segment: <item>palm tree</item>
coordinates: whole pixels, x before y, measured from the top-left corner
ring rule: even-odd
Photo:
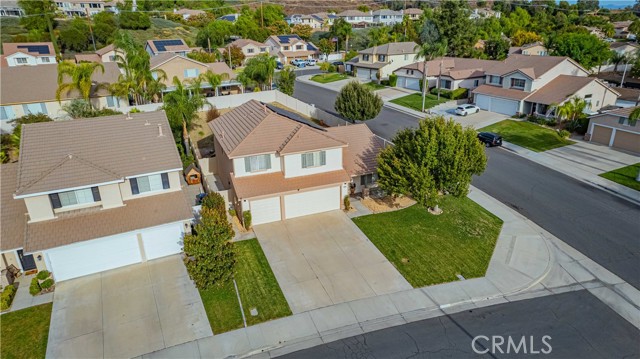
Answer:
[[[224,80],[228,80],[230,76],[226,73],[218,74],[212,72],[212,71],[208,71],[200,75],[201,82],[202,81],[208,83],[212,88],[213,89],[216,96],[218,96],[218,88],[222,83]]]
[[[241,85],[242,89],[242,93],[244,93],[247,87],[254,83],[253,82],[253,81],[246,73],[242,72],[237,75],[236,79]]]
[[[58,64],[58,87],[56,91],[56,98],[59,103],[61,100],[61,96],[64,91],[67,94],[74,90],[77,90],[85,101],[89,102],[91,95],[97,90],[101,88],[107,88],[109,84],[94,82],[92,78],[97,68],[104,74],[104,67],[101,63],[87,62],[83,62],[76,64],[64,61]],[[71,80],[65,83],[67,77]]]
[[[417,51],[416,56],[416,60],[423,59],[423,66],[422,93],[422,112],[424,112],[425,108],[426,92],[428,88],[427,71],[428,73],[428,61],[430,61],[437,57],[442,56],[446,53],[447,49],[447,45],[446,40],[442,42],[426,42],[421,45],[416,46],[415,50]]]
[[[263,54],[250,59],[247,63],[243,72],[248,77],[259,84],[264,88],[267,82],[270,90],[272,87],[273,78],[278,61],[276,57]]]
[[[203,107],[210,105],[200,91],[200,81],[197,79],[185,86],[175,75],[172,82],[175,90],[164,95],[164,102],[163,109],[165,110],[173,131],[176,132],[182,126],[182,136],[185,143],[185,151],[188,152],[188,131],[193,127],[193,122],[198,116],[198,111]]]
[[[614,72],[618,72],[617,69],[620,63],[626,63],[628,59],[626,54],[622,54],[617,52],[613,52],[611,56],[610,60],[614,65]]]
[[[585,100],[577,96],[574,96],[569,100],[565,102],[561,105],[557,107],[556,115],[559,119],[559,123],[569,120],[570,121],[574,121],[585,115],[584,114],[584,110],[587,108],[587,104]]]

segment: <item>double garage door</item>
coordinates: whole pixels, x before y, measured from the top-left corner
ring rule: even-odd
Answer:
[[[629,151],[640,153],[640,134],[625,131],[618,129],[614,130],[613,128],[601,126],[595,124],[592,131],[591,140],[593,142],[599,143],[604,145]]]
[[[376,75],[377,71],[365,68],[359,67],[357,67],[356,74],[359,79],[368,80],[372,80],[376,79]]]
[[[396,83],[404,88],[405,88],[418,91],[420,90],[420,80],[416,78],[406,77],[398,77],[398,82]]]
[[[54,273],[56,280],[60,281],[96,273],[132,264],[143,262],[143,253],[145,259],[150,260],[178,253],[182,250],[183,224],[179,222],[134,232],[126,233],[73,244],[55,248],[46,251],[49,269]]]
[[[487,96],[485,95],[477,94],[475,98],[475,102],[477,106],[481,109],[488,111],[509,115],[515,115],[519,110],[519,102],[517,101]]]
[[[340,209],[341,198],[340,195],[340,186],[282,196],[282,201],[280,196],[257,200],[250,201],[250,207],[252,218],[252,223],[255,225],[278,221],[284,219],[289,219],[333,210]],[[284,212],[284,218],[281,217]]]

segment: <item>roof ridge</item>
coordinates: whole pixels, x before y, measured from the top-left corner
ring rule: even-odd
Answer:
[[[267,106],[259,101],[253,99],[238,107],[239,108],[245,105],[249,104],[253,104],[254,102],[259,106],[264,108],[266,112],[266,116],[262,117],[257,125],[252,128],[234,147],[228,154],[229,156],[233,156],[233,154],[238,147],[244,142],[245,142],[248,137],[255,132],[258,127],[269,117],[275,114],[275,112],[271,111]],[[248,105],[247,108],[251,111]],[[223,115],[217,119],[220,119]],[[231,111],[227,113],[231,113]]]
[[[298,123],[294,129],[291,132],[285,139],[285,140],[278,149],[277,153],[278,152],[281,152],[290,142],[299,131],[302,127],[302,126],[303,125]]]

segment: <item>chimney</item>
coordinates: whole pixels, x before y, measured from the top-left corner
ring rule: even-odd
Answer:
[[[164,136],[162,128],[162,125],[160,124],[158,124],[158,133],[159,131],[158,137],[162,137]]]

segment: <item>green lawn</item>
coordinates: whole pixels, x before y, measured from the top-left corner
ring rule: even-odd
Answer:
[[[393,103],[416,110],[421,112],[422,108],[422,94],[412,94],[402,97],[391,100],[392,104]],[[427,94],[425,100],[425,109],[430,108],[442,103],[449,101],[448,99],[442,98],[438,102],[437,95]]]
[[[640,182],[636,181],[636,178],[640,169],[640,163],[636,163],[636,164],[624,167],[608,172],[599,175],[602,177],[610,180],[630,188],[640,191]]]
[[[468,198],[456,198],[448,196],[442,199],[440,206],[445,212],[438,216],[432,215],[423,207],[417,204],[401,210],[353,218],[355,223],[414,287],[419,287],[458,280],[456,273],[468,278],[483,277],[486,271],[502,226],[501,220]]]
[[[500,134],[504,140],[531,150],[537,152],[541,152],[569,145],[576,143],[570,140],[561,138],[555,130],[538,125],[530,122],[510,120],[505,120],[481,129],[480,131],[494,132]]]
[[[336,73],[327,73],[323,74],[320,74],[312,76],[310,80],[321,83],[328,83],[343,80],[348,78],[348,76],[344,74]]]
[[[374,91],[386,88],[386,86],[384,86],[375,82],[367,82],[369,83],[365,83],[364,86],[371,88],[372,91]]]
[[[0,335],[2,342],[0,349],[0,355],[3,359],[20,358],[44,358],[46,353],[52,307],[52,303],[49,303],[1,315]]]
[[[235,243],[238,259],[235,276],[248,325],[251,325],[292,314],[265,256],[256,238]],[[214,334],[220,333],[243,327],[242,316],[233,283],[231,282],[224,286],[200,290],[205,309]],[[258,311],[258,316],[252,317],[249,310],[255,307]]]

